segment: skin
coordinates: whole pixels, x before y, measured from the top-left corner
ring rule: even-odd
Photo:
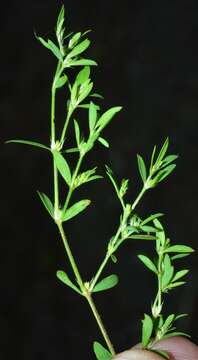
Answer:
[[[154,349],[157,349],[167,351],[170,357],[170,360],[198,360],[198,346],[194,344],[186,338],[178,337],[174,337],[169,339],[161,341],[154,345]],[[113,358],[115,360],[162,360],[162,357],[154,353],[150,352],[146,350],[141,350],[138,345],[131,349],[120,354]]]

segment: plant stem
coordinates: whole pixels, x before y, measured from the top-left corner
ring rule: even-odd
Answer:
[[[64,125],[63,130],[61,136],[60,143],[63,144],[65,137],[65,136],[69,122],[69,121],[74,110],[74,109],[70,111],[68,111],[66,119]]]
[[[94,288],[96,284],[104,269],[107,264],[108,261],[111,255],[108,251],[100,266],[96,274],[91,282],[90,292],[91,291],[94,289]]]
[[[58,210],[59,212],[59,192],[58,175],[58,171],[56,165],[55,160],[53,160],[54,174],[54,200],[55,218],[63,243],[73,271],[83,296],[86,298],[93,313],[102,334],[107,345],[109,350],[114,357],[115,351],[106,330],[99,314],[89,291],[84,284],[71,250],[68,242],[63,228],[62,223],[58,218],[58,216],[56,220],[56,212],[59,217]],[[53,83],[51,93],[51,141],[54,147],[56,143],[55,120],[55,100],[56,90]],[[73,186],[81,165],[84,155],[84,154],[79,157],[74,173],[73,173],[71,185],[68,192],[64,207],[64,213],[67,208],[74,189]],[[68,112],[67,116],[61,137],[61,144],[63,143],[68,124],[71,116],[72,112]],[[60,70],[60,62],[57,67],[55,78]]]
[[[61,222],[59,223],[57,223],[58,228],[60,232],[63,243],[68,257],[72,268],[77,281],[79,285],[82,292],[83,294],[84,290],[84,285],[82,279],[75,261],[69,245],[67,239]]]
[[[55,135],[56,137],[55,130],[55,100],[56,90],[55,90],[53,85],[52,84],[51,95],[51,142],[54,143],[55,143]]]
[[[144,185],[141,191],[132,205],[132,209],[133,211],[143,196],[147,189]]]
[[[163,255],[161,254],[159,254],[158,269],[158,308],[161,309],[162,305],[162,265]],[[160,311],[161,313],[161,310]]]
[[[84,284],[75,261],[69,245],[63,228],[61,223],[57,223],[66,252],[68,257],[75,276],[78,283],[83,294],[87,300],[93,313],[101,332],[107,345],[109,350],[113,356],[115,355],[115,351],[108,335],[100,316],[89,291]]]
[[[90,293],[86,296],[86,297],[89,304],[91,308],[95,318],[97,322],[103,336],[110,352],[114,357],[116,354],[116,353],[112,344],[105,328],[102,321],[100,316],[94,303]]]
[[[73,192],[74,188],[73,189],[74,182],[78,174],[80,167],[81,166],[84,155],[80,155],[77,163],[76,166],[75,170],[72,177],[71,183],[66,199],[66,200],[63,208],[64,214],[67,208],[71,197]]]
[[[122,228],[122,224],[123,226],[122,222],[119,226],[117,231],[113,239],[114,240],[111,240],[112,247],[111,251],[109,248],[96,274],[91,282],[91,285],[90,290],[94,290],[93,289],[95,286],[105,267],[107,264],[109,259],[114,252],[117,248],[119,246],[115,246],[117,245],[117,241],[119,238]]]
[[[58,177],[58,173],[55,161],[53,158],[53,162],[54,178],[54,205],[55,215],[57,211],[58,213],[59,207],[59,194]]]

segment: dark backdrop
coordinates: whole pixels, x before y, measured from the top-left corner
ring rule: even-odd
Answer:
[[[45,152],[18,145],[4,145],[5,139],[16,138],[34,139],[49,144],[50,83],[55,66],[55,59],[34,39],[33,30],[46,37],[51,34],[61,2],[49,0],[12,1],[1,3],[1,147],[0,151],[1,173],[1,282],[1,343],[0,350],[2,359],[30,360],[51,359],[94,359],[91,349],[93,340],[102,339],[86,303],[56,280],[55,273],[58,268],[64,268],[70,274],[62,245],[55,227],[39,202],[36,189],[51,194],[51,160]],[[118,2],[114,1],[65,0],[67,31],[93,29],[90,36],[93,42],[89,55],[101,65],[93,71],[97,90],[105,95],[105,106],[123,105],[124,109],[104,133],[111,143],[111,150],[107,151],[99,146],[88,159],[92,166],[98,165],[100,173],[104,173],[104,163],[110,164],[119,178],[128,176],[131,180],[129,196],[134,197],[141,185],[137,175],[136,153],[140,152],[148,159],[154,144],[161,144],[169,134],[171,142],[171,151],[180,154],[176,173],[165,183],[147,194],[138,209],[141,216],[160,211],[166,214],[164,221],[169,235],[174,242],[188,244],[196,248],[198,239],[197,216],[198,192],[197,188],[198,126],[198,14],[196,0],[154,1],[139,0]],[[119,252],[117,265],[109,265],[105,273],[116,272],[120,278],[119,287],[105,294],[98,294],[96,301],[118,351],[124,349],[140,340],[140,321],[144,312],[148,312],[155,292],[155,283],[153,277],[136,259],[139,252],[151,253],[150,244],[127,242]],[[102,258],[108,240],[115,230],[120,212],[119,204],[108,181],[101,181],[84,188],[85,194],[92,199],[93,205],[86,213],[70,223],[68,230],[71,245],[85,280],[90,279]],[[192,335],[193,340],[197,342],[197,272],[196,254],[184,262],[191,268],[188,285],[177,290],[167,298],[167,311],[189,312],[189,316],[180,326]],[[59,104],[63,108],[65,99]]]

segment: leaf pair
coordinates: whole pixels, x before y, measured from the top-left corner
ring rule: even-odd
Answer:
[[[58,220],[61,220],[63,222],[67,221],[78,215],[80,213],[86,209],[86,207],[90,205],[91,201],[86,199],[77,202],[69,208],[63,213],[61,211],[61,218]],[[53,205],[51,201],[46,194],[43,193],[38,191],[38,194],[44,206],[52,218],[55,219],[54,209]]]

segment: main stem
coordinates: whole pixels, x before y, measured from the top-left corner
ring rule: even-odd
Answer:
[[[81,290],[82,294],[87,300],[95,318],[102,334],[109,350],[113,356],[116,354],[113,346],[108,335],[104,325],[98,312],[94,302],[89,291],[84,284],[76,263],[69,245],[62,225],[61,221],[57,220],[56,222],[69,260],[75,276]],[[59,189],[58,176],[58,172],[55,161],[53,158],[54,187],[54,200],[55,218],[57,213],[59,217]],[[53,86],[52,87],[51,95],[52,93],[51,102],[51,141],[54,147],[56,142],[55,121],[55,98],[56,92]],[[74,182],[79,170],[83,157],[84,156],[80,156],[75,170],[72,179],[72,184]],[[70,187],[64,208],[66,209],[73,191],[73,187]],[[56,70],[58,71],[59,64]]]
[[[61,223],[57,223],[65,249],[69,259],[72,268],[77,281],[80,287],[82,293],[85,297],[87,300],[95,318],[102,334],[107,345],[109,350],[113,356],[116,354],[113,346],[108,335],[101,318],[96,307],[94,302],[91,296],[91,294],[84,284],[81,276],[79,272],[78,267],[75,261],[69,245],[63,228]]]

